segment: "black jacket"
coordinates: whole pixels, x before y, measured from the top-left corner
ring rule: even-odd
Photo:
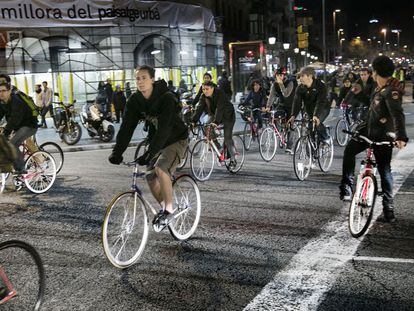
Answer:
[[[362,91],[357,94],[352,93],[350,90],[344,100],[346,102],[352,106],[353,107],[367,107],[370,105],[371,97],[373,93],[375,90],[376,84],[372,77],[369,77],[365,85],[361,79],[356,80],[356,84],[360,84]]]
[[[195,98],[194,99],[192,103],[193,109],[199,101],[201,97],[203,94],[202,89],[202,85],[201,85],[197,93]],[[217,85],[213,83],[213,84],[216,89]]]
[[[34,116],[34,112],[24,100],[20,98],[20,96],[16,94],[12,94],[10,98],[8,103],[0,103],[0,120],[5,116],[7,123],[4,130],[4,135],[9,136],[12,132],[24,127],[37,128],[37,112]]]
[[[292,116],[297,116],[301,109],[303,104],[305,112],[308,114],[309,118],[316,116],[320,119],[322,119],[326,117],[330,110],[330,104],[327,98],[327,89],[324,82],[318,79],[314,79],[312,84],[310,88],[308,88],[304,85],[299,85],[296,89],[292,109]]]
[[[388,132],[395,132],[397,140],[408,141],[405,126],[405,117],[403,112],[402,103],[403,88],[400,86],[402,85],[396,78],[390,78],[385,86],[381,89],[377,88],[372,96],[366,123],[368,137],[376,141],[380,141],[389,140],[386,134]]]
[[[197,122],[202,114],[204,112],[215,118],[211,121],[218,124],[235,119],[235,111],[232,103],[227,99],[225,94],[222,90],[215,87],[213,94],[211,98],[207,98],[204,94],[201,96],[200,101],[192,118],[193,122]]]
[[[126,98],[123,92],[124,91],[115,91],[113,94],[112,102],[113,102],[115,110],[124,110],[126,102]]]
[[[162,149],[178,141],[188,137],[188,128],[180,118],[178,114],[179,108],[176,98],[172,93],[168,91],[167,85],[164,80],[159,80],[154,83],[154,88],[151,96],[148,100],[143,97],[142,93],[138,91],[134,93],[128,98],[124,115],[120,129],[117,135],[116,142],[113,153],[121,156],[128,146],[134,131],[139,121],[148,121],[149,125],[148,137],[149,143],[149,151],[152,156],[156,155]]]

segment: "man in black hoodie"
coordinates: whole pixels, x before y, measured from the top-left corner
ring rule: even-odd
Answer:
[[[145,165],[151,173],[147,175],[147,181],[152,193],[162,208],[153,221],[165,227],[173,218],[173,193],[171,177],[180,161],[184,156],[188,143],[188,131],[187,127],[178,115],[179,109],[177,99],[168,89],[166,82],[162,80],[155,81],[155,70],[148,66],[142,66],[137,69],[135,74],[137,86],[137,92],[133,93],[128,99],[121,126],[117,136],[115,145],[109,159],[112,164],[120,164],[123,160],[122,155],[128,146],[138,122],[145,120],[149,122],[148,145],[147,151],[135,161],[140,165]]]

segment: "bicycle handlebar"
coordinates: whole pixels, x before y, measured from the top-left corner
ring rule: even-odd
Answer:
[[[351,137],[354,139],[360,139],[364,141],[370,145],[377,145],[377,146],[381,145],[385,145],[394,146],[395,144],[395,142],[388,141],[376,142],[370,139],[363,135],[359,134],[359,132],[358,131],[352,132],[344,129],[342,132],[352,136]],[[393,135],[395,133],[387,133],[387,134],[390,138],[394,138]]]

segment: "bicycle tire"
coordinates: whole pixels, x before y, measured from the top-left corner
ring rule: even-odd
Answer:
[[[54,183],[56,178],[56,165],[53,157],[48,153],[44,151],[36,151],[35,153],[31,154],[25,162],[25,167],[28,173],[23,176],[26,187],[32,192],[36,194],[44,193],[50,189]]]
[[[146,150],[146,149],[148,146],[147,139],[143,139],[138,145],[135,151],[134,158],[135,161],[139,156],[143,155]]]
[[[333,161],[334,150],[333,141],[331,137],[328,144],[324,144],[320,143],[318,147],[318,163],[320,168],[322,172],[328,172],[331,166]]]
[[[350,139],[348,134],[344,133],[343,130],[345,130],[349,131],[349,127],[348,122],[344,119],[339,119],[337,123],[335,129],[335,138],[338,145],[343,147],[344,146],[348,143],[349,139]]]
[[[64,160],[64,155],[63,151],[59,145],[53,142],[45,142],[39,146],[39,149],[47,152],[54,158],[56,166],[56,173],[58,174],[61,170],[63,166]]]
[[[205,139],[198,141],[194,146],[191,154],[190,165],[191,171],[196,180],[201,181],[205,181],[209,179],[211,175],[214,168],[215,155],[213,150],[209,142]]]
[[[74,145],[80,141],[82,134],[82,129],[80,125],[76,122],[72,121],[67,124],[67,128],[65,128],[65,130],[62,134],[62,140],[68,145]],[[70,127],[71,131],[69,134],[68,130],[69,131],[68,127]]]
[[[277,149],[278,145],[278,139],[275,132],[273,128],[268,127],[264,130],[260,136],[259,143],[259,151],[261,156],[264,161],[269,162],[273,159],[276,154]]]
[[[46,277],[45,276],[45,270],[40,255],[33,246],[25,242],[17,240],[11,240],[0,243],[0,265],[7,274],[7,276],[18,294],[16,297],[5,303],[11,308],[7,310],[31,310],[36,311],[40,310],[44,297]],[[27,287],[34,283],[23,279],[16,277],[22,273],[34,272],[30,269],[29,265],[25,266],[25,259],[19,252],[18,254],[4,253],[3,251],[11,248],[17,248],[28,253],[33,261],[36,267],[35,269],[39,278],[36,285],[36,293],[34,293],[34,301],[29,303],[26,307],[20,304],[26,302],[22,300],[29,297],[25,295]],[[13,268],[15,264],[17,268]],[[15,256],[19,258],[12,258]],[[33,277],[34,273],[30,275]]]
[[[243,166],[245,158],[245,150],[244,143],[242,139],[239,135],[233,135],[233,142],[235,150],[236,155],[235,153],[236,166],[234,167],[230,166],[230,162],[231,160],[230,158],[224,162],[227,169],[230,173],[234,174],[240,171]]]
[[[190,175],[185,174],[178,177],[173,183],[174,211],[174,220],[169,224],[168,228],[174,239],[182,241],[190,238],[196,230],[201,216],[201,201],[200,192],[196,182]]]
[[[129,191],[118,194],[114,197],[108,206],[106,210],[102,227],[102,243],[106,257],[112,265],[118,268],[123,269],[127,268],[136,263],[143,254],[148,238],[148,218],[145,204],[141,196],[137,193],[133,191]],[[128,242],[128,249],[133,249],[131,254],[122,253],[122,251],[127,249],[126,243]],[[123,243],[117,251],[115,248],[118,242]],[[134,232],[138,234],[136,237],[130,236]],[[136,220],[139,220],[139,226],[136,226]],[[133,218],[128,218],[131,214]],[[131,199],[133,203],[131,204]]]
[[[296,142],[294,150],[293,159],[294,172],[298,180],[302,181],[306,179],[309,175],[312,169],[312,151],[309,140],[309,136],[303,136]]]
[[[348,223],[350,232],[353,237],[357,238],[363,235],[367,230],[371,222],[373,216],[373,212],[375,204],[378,191],[378,187],[376,178],[372,173],[367,173],[358,181],[353,196],[350,206],[349,211]],[[362,198],[363,201],[361,203],[361,195],[363,195],[363,191],[364,187],[368,187],[368,198]],[[364,220],[361,224],[361,218],[364,218]]]
[[[246,122],[245,125],[243,133],[243,137],[244,147],[247,152],[250,149],[253,138],[250,124]]]

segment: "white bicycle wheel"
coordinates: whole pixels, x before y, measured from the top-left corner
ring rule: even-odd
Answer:
[[[204,181],[209,179],[212,173],[214,166],[215,155],[210,144],[207,140],[203,139],[198,141],[194,146],[193,150],[191,154],[191,159],[190,164],[192,173],[198,181]]]
[[[54,158],[48,153],[44,151],[38,151],[29,156],[25,164],[25,169],[27,170],[27,174],[23,175],[23,177],[26,187],[32,192],[37,194],[44,193],[50,189],[54,183],[56,176],[56,166]]]
[[[246,122],[245,125],[243,133],[243,137],[244,146],[246,151],[250,149],[251,145],[253,139],[251,131],[251,126],[250,124]]]
[[[170,232],[175,239],[180,240],[186,240],[192,236],[198,225],[201,213],[201,200],[199,188],[191,176],[187,175],[180,175],[175,181],[173,185],[174,205],[174,219],[168,226]]]
[[[244,163],[245,157],[245,149],[243,140],[240,136],[236,135],[233,135],[232,139],[233,139],[234,148],[236,164],[235,166],[231,166],[230,163],[230,156],[225,162],[225,164],[227,169],[230,173],[234,173],[234,174],[241,170],[242,167]]]
[[[1,173],[0,176],[0,194],[4,191],[5,187],[8,174],[6,173]]]
[[[328,144],[320,143],[318,149],[318,162],[320,169],[324,172],[328,172],[332,164],[334,152],[334,150],[333,141],[331,137]]]
[[[375,176],[371,174],[366,174],[362,179],[358,181],[351,203],[349,211],[349,229],[352,236],[357,238],[361,236],[365,233],[368,228],[372,218],[377,194],[377,182]]]
[[[296,143],[294,150],[293,161],[294,171],[297,178],[301,181],[305,180],[309,175],[311,171],[312,167],[312,154],[311,147],[309,141],[308,136],[302,136]]]
[[[269,127],[264,130],[260,136],[259,144],[259,148],[260,154],[263,160],[267,162],[271,161],[274,157],[276,153],[278,144],[277,137],[274,130],[272,130],[274,129]]]
[[[129,191],[120,194],[113,198],[106,211],[102,228],[102,242],[105,254],[111,264],[118,268],[123,269],[135,264],[143,253],[148,237],[148,218],[144,202],[139,194],[133,191]]]
[[[345,146],[349,140],[349,136],[348,134],[343,132],[343,130],[349,131],[349,127],[348,123],[345,119],[341,119],[337,122],[335,130],[336,136],[336,140],[339,146]]]

